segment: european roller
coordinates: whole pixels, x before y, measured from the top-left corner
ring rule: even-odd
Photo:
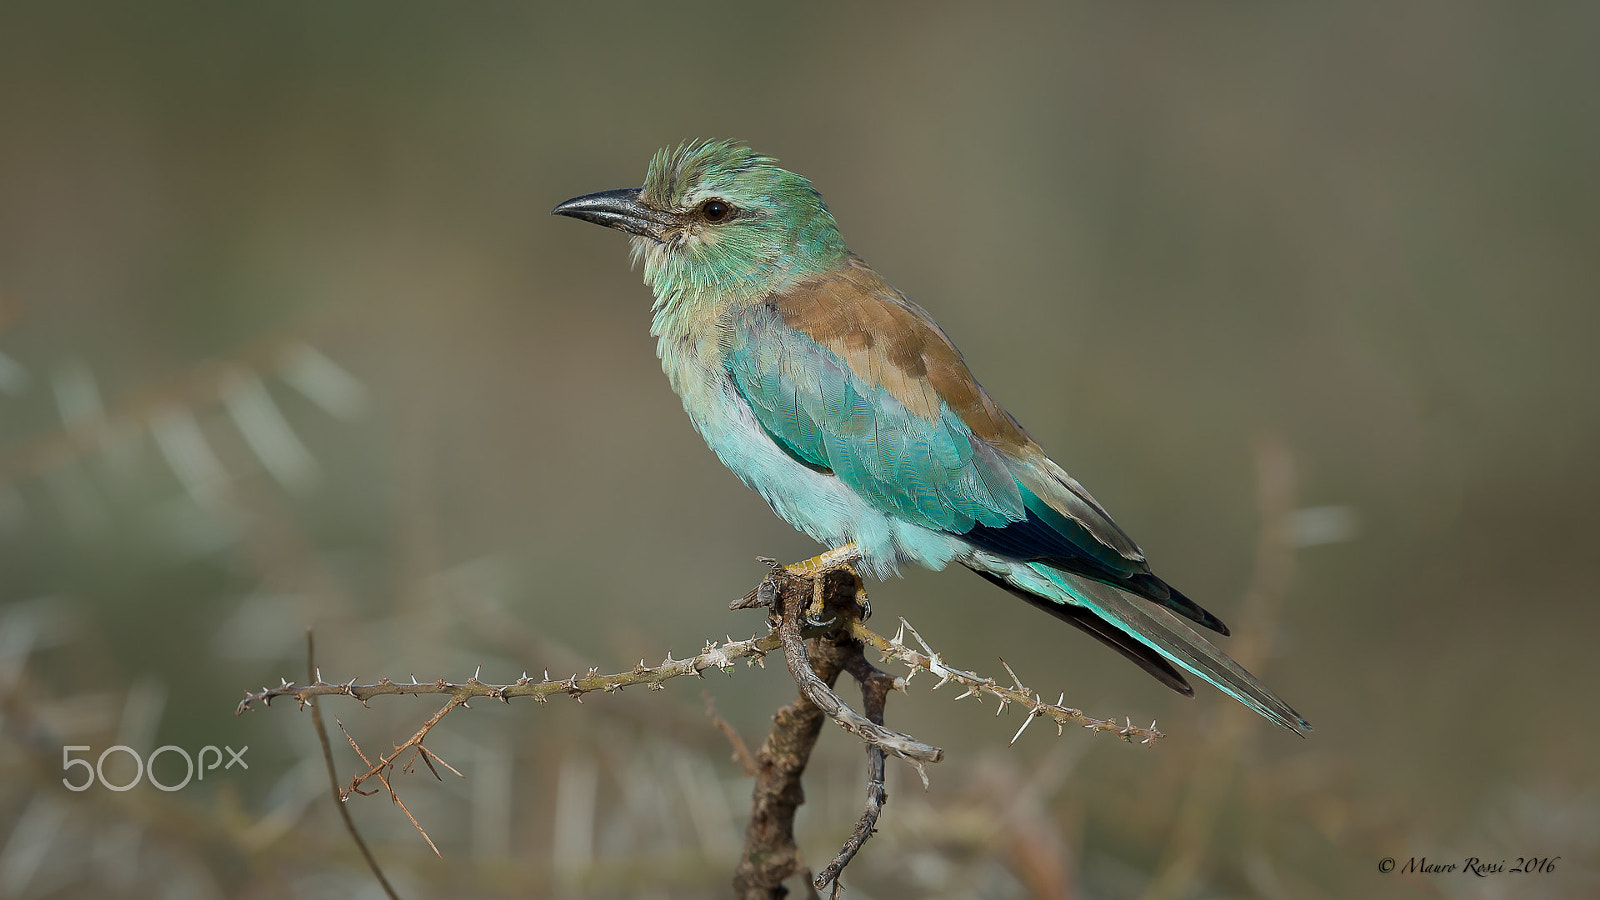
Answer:
[[[1037,441],[978,384],[956,347],[931,317],[848,249],[833,217],[810,181],[733,142],[693,142],[658,152],[649,163],[643,187],[597,192],[563,202],[552,212],[626,231],[654,296],[652,327],[663,369],[694,425],[718,458],[789,523],[880,579],[910,562],[938,571],[955,562],[1112,647],[1166,685],[1192,697],[1187,671],[1284,727],[1303,734],[1312,726],[1293,709],[1183,620],[1227,636],[1226,625],[1153,573],[1143,552],[1081,484],[1047,456]]]

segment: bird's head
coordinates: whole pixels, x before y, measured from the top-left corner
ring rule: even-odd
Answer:
[[[554,207],[553,214],[569,216],[624,231],[632,235],[634,254],[645,261],[645,276],[661,305],[711,297],[762,296],[806,276],[822,272],[841,264],[848,252],[831,215],[808,179],[778,167],[775,161],[735,142],[695,142],[659,151],[650,162],[643,187],[604,191],[574,198]]]

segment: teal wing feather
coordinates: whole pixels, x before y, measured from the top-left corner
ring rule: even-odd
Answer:
[[[830,471],[878,509],[924,527],[965,534],[976,526],[1001,527],[1027,517],[1024,499],[1000,452],[974,435],[961,419],[945,407],[932,419],[911,411],[885,389],[858,376],[833,352],[789,325],[767,306],[736,311],[725,324],[725,368],[764,429],[791,457],[813,467]]]
[[[734,312],[723,324],[724,367],[764,430],[791,457],[816,469],[830,471],[879,510],[925,527],[963,535],[976,546],[1022,561],[1046,582],[1026,589],[987,575],[1108,643],[1177,691],[1192,693],[1177,668],[1196,674],[1271,719],[1303,734],[1311,726],[1272,692],[1181,622],[1120,592],[1126,590],[1222,631],[1221,623],[1149,573],[1142,560],[1121,555],[1078,520],[1041,498],[1034,486],[1053,495],[1074,487],[1073,497],[1088,497],[1057,468],[1030,458],[1005,454],[981,437],[941,400],[932,416],[921,415],[855,371],[831,349],[789,325],[770,307],[759,306]]]

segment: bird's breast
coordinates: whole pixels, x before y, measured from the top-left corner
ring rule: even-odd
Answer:
[[[780,448],[758,420],[723,363],[721,342],[715,333],[659,335],[658,347],[664,371],[695,427],[720,461],[746,485],[757,492],[780,518],[830,548],[854,541],[863,556],[861,569],[867,574],[884,577],[910,561],[936,570],[970,550],[957,536],[945,535],[901,520],[874,506],[833,474],[805,465]]]

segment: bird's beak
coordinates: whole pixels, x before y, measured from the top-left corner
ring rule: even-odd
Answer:
[[[657,241],[664,241],[667,228],[677,223],[670,215],[645,205],[639,201],[641,188],[627,188],[586,194],[561,203],[552,210],[552,214],[571,217],[650,238]]]

